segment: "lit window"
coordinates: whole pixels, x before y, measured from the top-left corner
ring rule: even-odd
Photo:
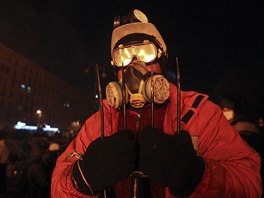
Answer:
[[[69,102],[65,102],[67,103],[64,103],[64,107],[69,108],[70,107],[70,103]]]
[[[27,88],[27,92],[30,93],[31,91],[31,87],[29,85]]]
[[[24,89],[26,88],[25,84],[21,84],[21,88]]]

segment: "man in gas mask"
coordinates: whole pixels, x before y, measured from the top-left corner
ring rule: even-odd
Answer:
[[[184,91],[178,92],[176,86],[168,81],[163,75],[168,56],[166,44],[156,28],[140,10],[134,10],[124,17],[120,17],[115,21],[111,45],[112,64],[117,74],[118,82],[110,82],[105,89],[107,98],[103,102],[103,113],[99,111],[86,120],[77,137],[70,143],[65,151],[58,159],[53,174],[51,192],[52,197],[89,197],[93,196],[116,197],[155,197],[159,198],[172,197],[261,197],[260,162],[259,155],[242,141],[237,131],[233,129],[224,117],[220,107],[208,100],[208,96],[194,91]],[[101,137],[102,123],[104,123],[104,137]],[[178,114],[178,108],[182,111]]]

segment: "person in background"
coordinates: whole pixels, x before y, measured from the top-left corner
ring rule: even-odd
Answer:
[[[146,198],[193,197],[260,197],[262,192],[260,173],[260,157],[238,134],[224,116],[220,107],[208,99],[208,95],[194,91],[184,91],[166,79],[165,73],[168,56],[167,46],[161,35],[157,29],[140,10],[134,9],[127,16],[115,17],[111,43],[112,66],[117,76],[117,81],[110,82],[106,87],[106,97],[103,101],[102,111],[97,112],[87,119],[77,135],[59,157],[52,175],[51,196],[55,198],[83,197],[114,197],[119,198],[142,197]]]
[[[234,102],[231,100],[227,98],[223,98],[220,102],[220,104],[219,104],[222,110],[224,115],[231,125],[237,130],[242,133],[245,132],[249,131],[252,132],[258,132],[258,128],[256,124],[251,120],[237,113]]]
[[[262,132],[260,131],[260,127],[253,121],[248,118],[237,113],[236,107],[234,102],[231,100],[227,98],[223,98],[220,102],[220,106],[222,110],[224,115],[226,118],[230,123],[239,133],[242,138],[254,149],[258,152],[261,158],[261,164],[264,164],[264,143],[263,145],[264,140]],[[264,168],[262,165],[260,171],[262,180],[264,179]],[[263,190],[264,185],[262,181],[262,188]]]
[[[47,177],[49,181],[49,187],[51,183],[51,178],[54,167],[55,167],[56,161],[58,157],[61,153],[61,151],[60,144],[56,142],[52,141],[51,143],[50,141],[48,148],[45,152],[42,159],[43,159],[43,163]]]
[[[0,197],[4,195],[6,186],[5,183],[7,175],[6,174],[6,169],[7,165],[9,162],[9,156],[10,152],[8,147],[7,144],[6,140],[6,136],[5,132],[1,130],[0,133],[0,179]]]

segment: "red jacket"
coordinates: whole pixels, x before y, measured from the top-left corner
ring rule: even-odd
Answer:
[[[190,197],[215,197],[228,197],[233,198],[250,197],[254,198],[261,197],[260,158],[258,154],[242,140],[238,133],[228,122],[225,118],[220,108],[209,100],[207,95],[202,94],[192,91],[181,92],[181,129],[187,130],[191,134],[194,146],[198,153],[205,161],[205,171],[201,181]],[[52,179],[51,194],[53,198],[62,197],[62,198],[77,197],[90,197],[77,191],[72,184],[71,175],[73,164],[78,159],[76,153],[84,154],[90,143],[101,135],[101,117],[99,111],[86,120],[78,135],[68,146],[64,153],[58,158],[56,166],[53,172]],[[168,134],[173,134],[177,129],[177,88],[171,84],[170,95],[166,109],[163,125],[163,131]],[[104,121],[105,137],[117,132],[120,125],[119,120],[121,119],[122,113],[111,108],[105,100],[104,103]],[[168,188],[165,188],[165,198],[175,197],[170,192]],[[154,120],[159,118],[155,116]],[[128,115],[132,112],[128,111]]]

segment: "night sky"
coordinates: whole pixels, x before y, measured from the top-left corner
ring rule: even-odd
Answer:
[[[156,2],[150,1],[135,3],[138,1],[102,1],[76,0],[11,0],[5,1],[1,0],[0,5],[0,41],[11,48],[73,85],[81,87],[88,87],[93,86],[94,73],[91,69],[97,62],[101,69],[105,69],[108,77],[105,81],[109,80],[113,77],[110,62],[110,42],[114,15],[126,15],[130,9],[137,8],[145,12],[149,19],[159,30],[168,47],[169,57],[169,69],[174,74],[176,70],[175,57],[179,58],[182,88],[188,90],[195,90],[206,93],[212,94],[217,86],[227,87],[226,93],[241,94],[235,89],[245,86],[253,92],[260,102],[263,98],[263,42],[263,0],[248,0],[232,1],[228,0],[216,1],[160,1]],[[89,69],[90,73],[84,73],[85,68]],[[236,81],[231,77],[231,73],[235,76]]]

